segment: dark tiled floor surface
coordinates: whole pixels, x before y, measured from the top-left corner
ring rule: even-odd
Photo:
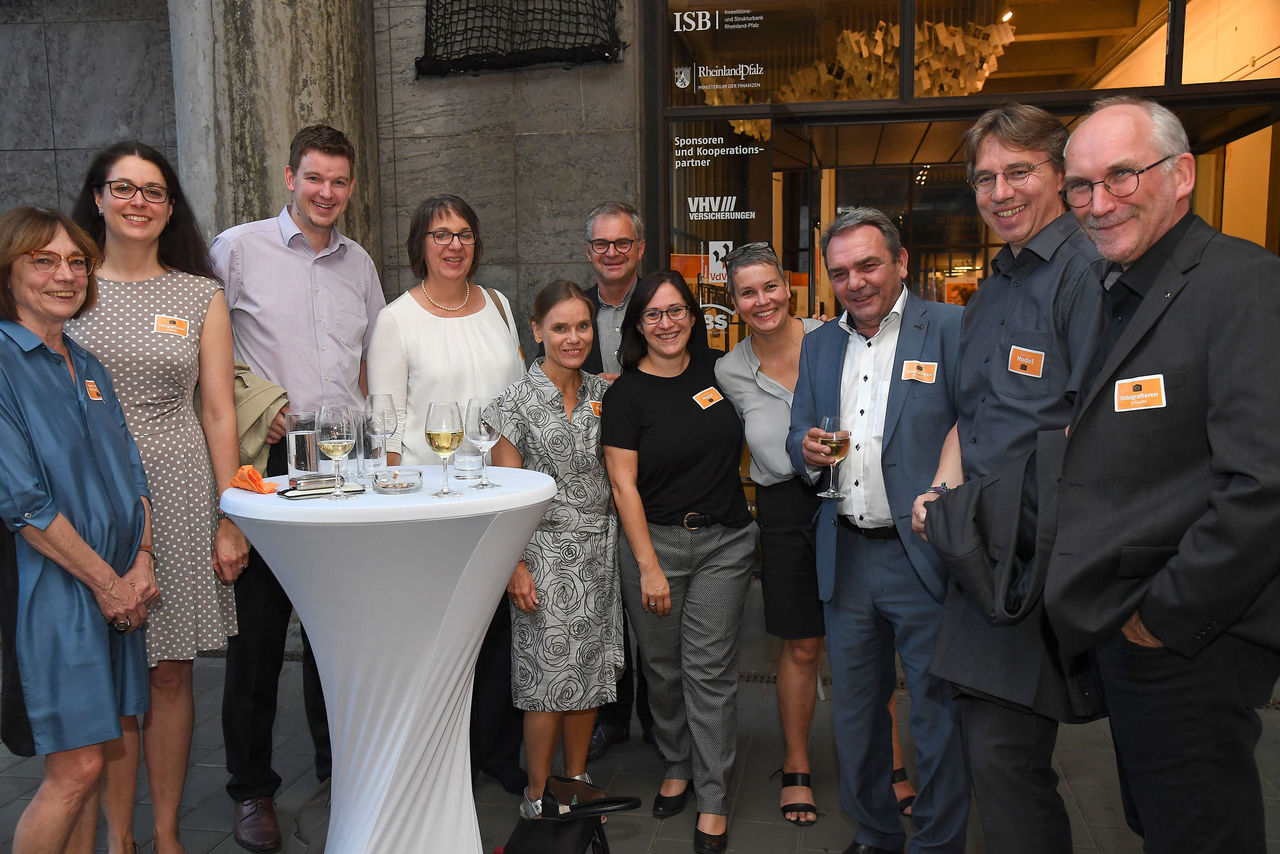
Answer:
[[[759,592],[749,598],[742,629],[738,759],[731,785],[730,852],[761,854],[843,852],[855,829],[839,808],[829,703],[819,701],[812,740],[814,786],[821,819],[812,827],[797,830],[779,816],[777,782],[769,777],[779,767],[782,753],[771,674],[776,666],[777,646],[763,631]],[[1071,817],[1077,853],[1122,854],[1141,851],[1141,841],[1124,826],[1110,736],[1105,722],[1062,728],[1055,763]],[[183,842],[191,854],[240,854],[230,834],[231,805],[223,789],[226,778],[219,716],[224,665],[220,658],[200,658],[195,665],[196,723],[181,821]],[[640,740],[638,725],[632,742],[617,746],[589,768],[596,781],[612,793],[637,795],[645,801],[643,810],[610,818],[607,829],[614,854],[662,854],[689,851],[695,818],[692,810],[664,822],[651,817],[647,810],[663,769],[652,748]],[[276,767],[285,782],[276,800],[284,828],[292,829],[292,816],[314,790],[309,737],[302,708],[300,664],[289,662],[282,676],[279,714],[275,732]],[[41,781],[42,761],[13,756],[0,747],[0,849],[7,850],[18,818]],[[1280,711],[1262,711],[1264,727],[1258,755],[1266,801],[1269,853],[1280,854]],[[475,797],[486,853],[503,843],[515,822],[518,800],[486,778],[475,784]],[[143,853],[150,852],[151,815],[144,771],[139,782],[134,828]],[[910,751],[910,735],[905,726],[910,699],[902,691],[898,701],[906,750]],[[986,854],[973,819],[970,825],[969,854]]]

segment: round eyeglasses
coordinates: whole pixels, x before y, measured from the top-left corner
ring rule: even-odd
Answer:
[[[689,314],[690,310],[688,305],[684,304],[671,305],[666,309],[646,309],[641,314],[641,318],[644,324],[651,326],[659,324],[664,314],[674,322],[683,321]]]
[[[167,202],[170,197],[170,192],[166,187],[154,184],[138,185],[126,180],[107,180],[105,185],[113,197],[126,201],[132,200],[140,191],[147,202],[159,204]]]
[[[1084,208],[1091,204],[1095,186],[1101,183],[1114,198],[1124,198],[1133,195],[1139,187],[1140,175],[1169,160],[1177,155],[1169,155],[1145,167],[1138,169],[1123,168],[1111,170],[1102,180],[1091,182],[1078,178],[1067,180],[1062,191],[1062,195],[1066,203],[1073,208]]]
[[[36,271],[42,274],[50,275],[56,272],[65,262],[74,275],[81,276],[87,276],[94,268],[97,260],[84,254],[73,254],[65,257],[55,252],[44,250],[35,250],[25,253],[31,258],[31,262]]]
[[[974,175],[970,183],[974,190],[980,194],[990,194],[995,188],[998,176],[1003,176],[1006,183],[1012,187],[1024,186],[1040,166],[1050,162],[1051,158],[1035,164],[1019,164],[997,173],[981,172]]]

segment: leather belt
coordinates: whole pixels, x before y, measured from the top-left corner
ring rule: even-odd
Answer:
[[[865,528],[859,526],[847,516],[841,515],[837,519],[841,525],[869,539],[880,540],[898,539],[898,533],[895,526],[889,526],[874,528]]]
[[[684,515],[681,524],[688,530],[696,530],[716,524],[715,520],[707,514],[694,512],[689,512]]]

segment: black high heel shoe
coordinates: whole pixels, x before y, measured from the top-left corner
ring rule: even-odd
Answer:
[[[695,828],[693,843],[694,854],[723,854],[727,849],[727,841],[728,837],[727,830],[719,834],[710,834]]]
[[[665,819],[679,814],[685,808],[688,796],[693,786],[692,781],[688,781],[684,790],[676,796],[665,796],[659,793],[654,799],[652,813],[655,817]]]
[[[780,806],[780,812],[785,820],[799,827],[807,827],[816,823],[817,810],[816,805],[809,803],[791,803]],[[810,774],[805,772],[785,772],[780,769],[773,776],[781,776],[781,788],[794,787],[806,787],[812,789]],[[799,814],[810,813],[815,814],[815,819],[809,820],[798,818],[788,818],[787,813]]]

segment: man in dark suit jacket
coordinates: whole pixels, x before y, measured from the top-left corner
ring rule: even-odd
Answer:
[[[834,479],[845,498],[824,498],[817,520],[817,572],[832,672],[836,741],[841,767],[841,806],[860,825],[846,854],[901,852],[906,841],[890,781],[893,766],[888,702],[896,685],[894,650],[900,655],[912,700],[910,719],[920,785],[912,816],[918,828],[911,851],[963,852],[969,805],[967,781],[950,684],[928,672],[945,590],[944,570],[932,548],[911,533],[912,501],[931,477],[945,437],[955,420],[956,364],[962,311],[956,306],[923,301],[906,290],[907,255],[895,226],[879,211],[861,207],[841,214],[822,237],[823,255],[833,289],[845,310],[839,318],[804,337],[786,447],[797,471],[814,481],[832,461],[818,425],[825,415],[841,415],[850,451]]]
[[[1280,672],[1280,555],[1274,540],[1280,524],[1280,387],[1271,372],[1280,335],[1280,259],[1254,244],[1225,236],[1189,212],[1196,163],[1178,119],[1164,107],[1131,97],[1101,100],[1067,144],[1065,197],[1118,276],[1107,291],[1108,308],[1091,376],[1068,430],[1059,491],[1058,533],[1046,579],[1046,608],[1065,656],[1096,647],[1102,691],[1110,714],[1127,820],[1150,852],[1265,851],[1261,787],[1253,755],[1262,727],[1253,707],[1265,703]]]

